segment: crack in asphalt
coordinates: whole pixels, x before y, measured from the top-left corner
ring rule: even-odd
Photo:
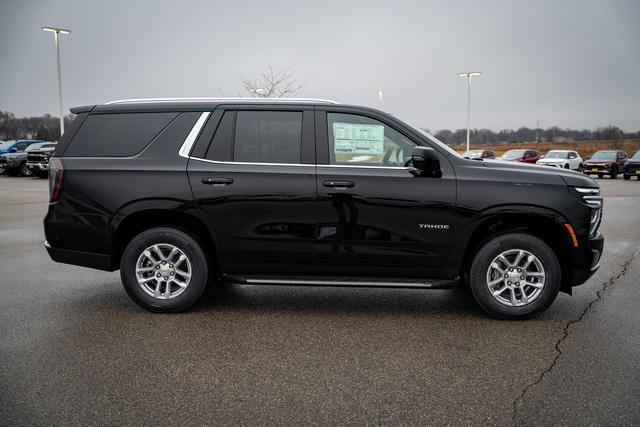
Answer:
[[[601,300],[606,290],[614,284],[618,280],[626,274],[634,258],[640,253],[640,249],[637,249],[623,265],[619,273],[608,280],[596,291],[596,296],[585,308],[577,318],[568,322],[563,329],[563,334],[557,341],[555,345],[556,354],[552,362],[547,369],[544,370],[535,381],[529,384],[523,389],[521,393],[513,402],[512,422],[514,426],[518,426],[518,407],[529,390],[542,382],[545,376],[551,372],[557,364],[563,353],[559,346],[569,337],[569,330],[571,326],[582,321],[585,316],[594,305]]]

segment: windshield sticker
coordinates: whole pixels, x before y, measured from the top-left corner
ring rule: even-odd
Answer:
[[[384,150],[384,125],[374,124],[360,124],[333,122],[334,144],[334,154],[344,153],[348,153],[352,156],[379,156],[383,154]]]

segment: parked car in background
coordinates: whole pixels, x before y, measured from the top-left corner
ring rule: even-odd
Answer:
[[[624,165],[628,158],[628,156],[626,152],[618,150],[599,150],[592,155],[592,157],[584,162],[584,173],[589,175],[596,174],[600,179],[606,174],[610,175],[611,179],[616,179],[619,173],[623,171]]]
[[[467,150],[463,155],[463,157],[474,160],[489,159],[495,159],[496,156],[494,151],[489,150]]]
[[[43,143],[48,141],[38,140],[13,140],[0,143],[0,154],[8,153],[13,152],[19,152],[23,151],[32,144],[37,143]]]
[[[25,176],[32,176],[33,174],[31,169],[27,165],[27,160],[29,152],[40,149],[43,146],[48,145],[48,143],[35,143],[30,145],[23,151],[5,153],[0,156],[3,160],[5,171],[9,176],[16,176],[20,175]]]
[[[550,150],[537,161],[537,164],[556,167],[573,170],[582,171],[583,165],[583,161],[579,154],[575,151],[567,150]]]
[[[637,151],[634,156],[628,159],[624,164],[623,171],[623,175],[625,180],[630,180],[631,176],[636,176],[640,181],[640,151]]]
[[[27,161],[26,165],[33,174],[41,178],[45,178],[48,176],[49,160],[53,155],[55,150],[56,145],[55,141],[50,143],[36,144],[29,147],[26,151],[27,157]]]
[[[531,163],[535,164],[540,158],[540,153],[536,150],[516,149],[512,149],[514,150],[509,150],[502,155],[501,159],[508,161],[514,161],[527,163]]]

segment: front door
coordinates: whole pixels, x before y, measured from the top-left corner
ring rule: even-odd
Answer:
[[[209,138],[211,143],[203,149],[199,139],[196,146],[197,153],[191,155],[188,166],[189,180],[198,204],[208,217],[214,229],[222,272],[228,274],[269,274],[312,273],[315,263],[316,217],[315,154],[313,127],[313,109],[281,106],[229,106],[212,114],[211,121],[216,119],[220,122],[208,125],[216,127],[208,133],[206,126],[200,138]]]
[[[455,201],[455,179],[452,167],[445,156],[441,156],[442,177],[436,178],[419,177],[413,174],[407,165],[418,139],[408,136],[383,116],[365,112],[355,112],[329,107],[316,111],[316,137],[318,148],[317,188],[318,192],[318,274],[369,277],[409,277],[450,278],[455,272],[447,266],[448,253],[453,246],[451,239],[451,223]]]

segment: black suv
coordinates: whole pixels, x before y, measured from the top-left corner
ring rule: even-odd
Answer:
[[[559,291],[568,292],[588,279],[598,267],[604,240],[598,229],[603,201],[597,183],[580,173],[517,163],[468,161],[431,136],[377,110],[318,100],[194,99],[189,100],[133,100],[71,109],[77,116],[60,141],[50,164],[50,205],[44,221],[47,251],[55,261],[120,272],[125,289],[134,302],[151,311],[172,312],[187,309],[197,301],[208,284],[221,280],[246,284],[420,288],[447,288],[466,281],[477,303],[492,316],[511,319],[532,317],[549,307]]]

